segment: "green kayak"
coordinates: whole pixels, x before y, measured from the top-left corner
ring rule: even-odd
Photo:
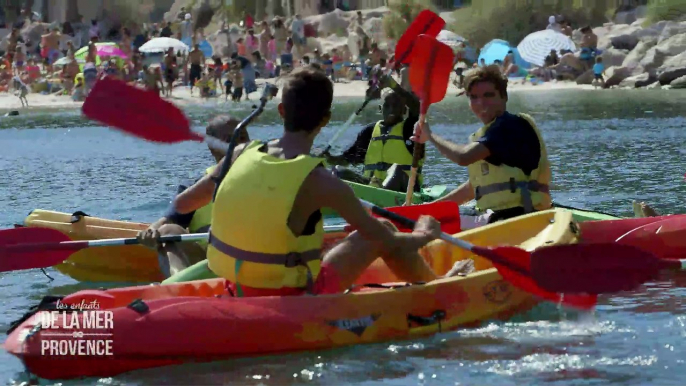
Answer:
[[[356,197],[370,202],[378,206],[383,207],[402,206],[405,200],[406,193],[393,191],[349,181],[345,181],[353,190]],[[446,195],[449,191],[447,185],[437,185],[429,187],[423,188],[421,192],[413,194],[413,204],[418,204],[430,202]],[[322,212],[325,217],[339,217],[334,211],[326,207]]]

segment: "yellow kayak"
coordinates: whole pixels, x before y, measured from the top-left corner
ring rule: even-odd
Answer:
[[[220,278],[163,285],[148,285],[99,291],[82,291],[60,299],[64,305],[98,302],[102,310],[112,310],[113,325],[107,332],[127,339],[113,340],[112,356],[72,356],[46,355],[41,353],[42,341],[52,339],[47,335],[50,331],[34,327],[38,319],[29,317],[11,331],[4,345],[5,349],[22,360],[28,371],[46,379],[66,379],[86,376],[108,377],[132,370],[187,362],[283,353],[420,337],[464,327],[470,327],[491,319],[505,319],[534,307],[541,299],[515,287],[503,278],[490,262],[441,240],[436,240],[421,249],[421,253],[437,273],[444,274],[458,261],[474,258],[476,272],[437,280],[424,284],[399,283],[380,258],[370,267],[357,283],[377,283],[373,285],[356,285],[347,293],[313,296],[235,298],[226,293],[224,280]],[[530,251],[545,246],[576,243],[577,237],[572,211],[553,209],[515,218],[459,233],[458,237],[478,245],[513,244]],[[71,333],[61,339],[68,341],[76,340]],[[199,325],[203,333],[192,333]]]

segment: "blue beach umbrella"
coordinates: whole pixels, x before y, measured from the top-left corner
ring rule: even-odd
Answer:
[[[520,68],[527,69],[532,65],[523,59],[516,48],[511,46],[508,42],[501,39],[494,39],[485,45],[479,54],[478,61],[480,64],[482,57],[487,65],[493,64],[497,60],[503,61],[509,51],[513,51],[515,62]]]

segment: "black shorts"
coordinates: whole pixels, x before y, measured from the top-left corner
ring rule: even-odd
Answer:
[[[200,79],[201,78],[202,70],[200,65],[198,64],[191,64],[189,74],[189,78],[192,86],[193,85],[194,85],[196,80]]]
[[[488,224],[490,224],[498,221],[505,220],[526,214],[524,207],[513,207],[515,208],[503,209],[505,210],[495,211],[489,218]]]
[[[603,75],[601,74],[594,74],[594,78],[595,80],[599,80],[604,81]]]
[[[176,77],[175,78],[175,73],[173,68],[168,68],[165,72],[165,79],[167,82],[168,83],[173,83]]]
[[[239,99],[242,97],[243,93],[243,88],[241,87],[236,87],[235,89],[234,87],[233,93],[232,95],[234,99]]]

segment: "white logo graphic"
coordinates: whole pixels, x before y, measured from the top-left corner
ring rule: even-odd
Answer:
[[[108,310],[101,310],[96,300],[88,304],[83,301],[79,304],[64,304],[58,300],[56,304],[57,311],[41,311],[36,314],[36,325],[40,327],[41,333],[41,355],[60,356],[113,356],[112,348],[113,344],[113,312]]]

